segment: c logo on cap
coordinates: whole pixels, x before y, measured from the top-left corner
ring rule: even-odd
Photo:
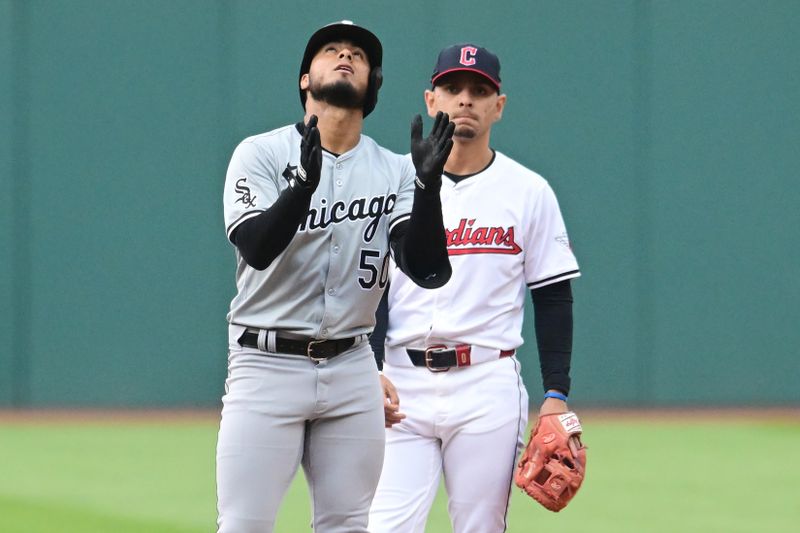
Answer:
[[[461,49],[460,63],[465,66],[470,66],[475,64],[476,62],[475,56],[477,55],[477,48],[472,46],[466,46]]]

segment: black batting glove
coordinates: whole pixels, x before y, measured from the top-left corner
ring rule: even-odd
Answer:
[[[308,122],[305,126],[301,141],[300,162],[297,171],[296,181],[290,184],[303,190],[313,192],[318,186],[320,179],[322,163],[322,151],[319,131],[317,127],[317,123],[318,119],[316,115],[311,115]]]
[[[448,114],[441,112],[437,112],[431,132],[427,138],[422,139],[422,118],[418,113],[411,122],[411,154],[417,177],[416,183],[418,187],[424,190],[432,189],[438,191],[441,185],[441,175],[453,145],[452,138],[455,126],[449,119]]]

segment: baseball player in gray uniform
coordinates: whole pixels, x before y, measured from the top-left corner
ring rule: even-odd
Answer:
[[[375,310],[387,283],[390,249],[395,263],[416,283],[427,288],[441,288],[450,277],[439,193],[443,167],[452,147],[453,126],[444,112],[437,115],[429,137],[422,137],[422,117],[416,116],[411,125],[411,161],[383,148],[361,133],[363,120],[374,108],[382,79],[382,46],[375,34],[346,20],[319,28],[308,41],[299,72],[299,94],[306,113],[303,121],[245,139],[234,151],[225,180],[224,208],[227,236],[237,251],[236,289],[229,311],[229,364],[217,448],[218,532],[272,532],[280,501],[302,463],[308,481],[313,508],[313,526],[317,532],[366,532],[368,510],[381,472],[384,449],[384,404],[379,376],[367,338],[374,326]]]

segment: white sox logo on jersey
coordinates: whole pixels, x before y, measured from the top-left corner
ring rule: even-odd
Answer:
[[[519,254],[523,249],[515,242],[514,230],[513,226],[506,228],[499,226],[491,227],[487,226],[473,227],[477,219],[470,219],[462,218],[455,230],[445,229],[447,241],[448,255],[480,254]]]
[[[477,48],[470,46],[466,46],[461,48],[460,63],[465,66],[473,66],[476,62],[475,56],[477,55]]]
[[[251,196],[250,188],[245,185],[247,181],[247,177],[240,177],[236,182],[235,189],[236,193],[240,195],[240,197],[236,199],[235,203],[241,202],[247,207],[254,207],[255,205],[256,196]]]

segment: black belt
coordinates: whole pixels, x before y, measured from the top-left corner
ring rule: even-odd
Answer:
[[[453,367],[471,366],[471,345],[459,345],[449,349],[445,346],[433,346],[424,350],[412,349],[405,349],[413,365],[419,367],[425,367],[434,372],[443,372],[448,370]],[[501,350],[498,357],[507,357],[515,354],[515,350]]]
[[[333,358],[345,351],[354,345],[356,341],[356,337],[345,338],[341,339],[320,340],[308,339],[292,339],[276,337],[275,344],[275,352],[307,356],[313,360],[321,360]],[[251,331],[245,331],[240,337],[238,341],[241,346],[259,349],[258,342],[259,333]]]

